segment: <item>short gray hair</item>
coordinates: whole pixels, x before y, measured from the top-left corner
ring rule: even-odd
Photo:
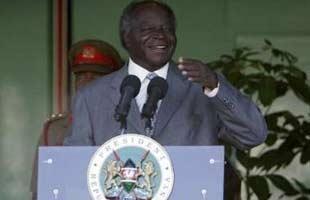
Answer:
[[[137,1],[133,1],[125,7],[122,13],[120,20],[119,27],[119,31],[121,42],[124,48],[127,48],[125,43],[124,40],[124,34],[129,32],[132,27],[133,22],[135,19],[135,12],[138,7],[148,4],[153,4],[159,6],[165,10],[168,14],[170,23],[171,23],[175,31],[176,27],[176,20],[175,15],[173,11],[167,4],[160,1],[154,0],[135,0]]]

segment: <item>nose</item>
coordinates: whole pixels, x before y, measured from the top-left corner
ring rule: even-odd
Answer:
[[[166,27],[160,26],[158,27],[153,29],[153,37],[160,38],[164,38],[166,36],[166,32],[167,32],[165,28]]]
[[[155,29],[153,33],[153,37],[159,39],[166,37],[165,36],[165,31],[163,27],[158,27],[160,28]]]

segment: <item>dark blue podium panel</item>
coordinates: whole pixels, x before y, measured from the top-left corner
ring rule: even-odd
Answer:
[[[224,162],[224,148],[221,146],[167,146],[166,149],[171,159],[173,166],[175,179],[172,193],[169,199],[174,200],[223,200]],[[88,191],[87,176],[88,165],[92,156],[99,147],[39,147],[39,158],[38,163],[39,167],[38,176],[38,200],[92,200]]]

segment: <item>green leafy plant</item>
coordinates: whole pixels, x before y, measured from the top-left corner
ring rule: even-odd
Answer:
[[[271,187],[277,188],[280,195],[277,199],[288,199],[305,200],[310,199],[310,188],[300,181],[295,178],[286,178],[278,172],[284,169],[291,164],[296,159],[302,165],[310,164],[310,116],[297,115],[291,110],[287,110],[273,111],[272,107],[277,99],[284,96],[291,90],[299,100],[305,103],[305,109],[310,110],[310,87],[308,82],[306,73],[296,66],[297,58],[289,52],[275,48],[270,41],[266,40],[262,49],[255,50],[245,47],[235,49],[232,55],[223,55],[216,61],[210,63],[210,66],[222,72],[231,83],[250,97],[257,103],[263,112],[266,120],[269,131],[268,137],[262,148],[254,154],[250,151],[232,150],[232,146],[227,146],[227,154],[230,155],[234,151],[238,162],[244,167],[245,173],[240,173],[240,177],[246,186],[246,195],[248,200],[255,196],[259,199],[265,200],[272,197]]]

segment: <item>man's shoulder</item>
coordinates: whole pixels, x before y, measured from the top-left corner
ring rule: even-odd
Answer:
[[[112,73],[101,77],[95,80],[88,84],[85,88],[94,88],[98,87],[107,86],[111,84],[111,80],[112,82],[113,80],[117,75],[117,72],[113,73]]]
[[[85,87],[80,90],[84,92],[86,91],[91,92],[97,92],[101,90],[105,90],[106,88],[110,88],[116,80],[117,81],[122,77],[124,72],[120,70],[119,70],[112,73],[99,78],[86,85]]]
[[[104,93],[111,88],[111,83],[113,80],[113,78],[115,75],[110,74],[103,77],[101,77],[95,80],[83,87],[78,90],[78,93],[83,96],[97,96],[103,93]]]

